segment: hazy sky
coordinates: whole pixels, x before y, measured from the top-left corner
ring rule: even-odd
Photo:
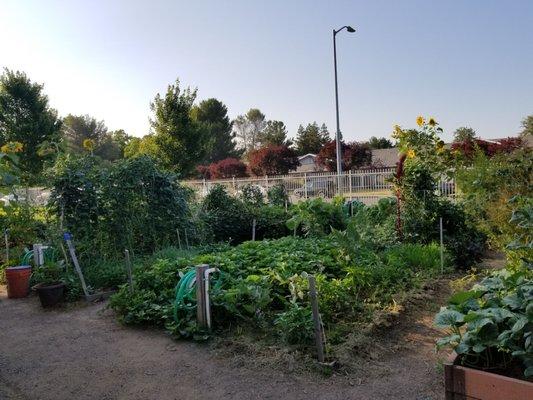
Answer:
[[[270,119],[284,120],[292,137],[300,123],[325,122],[333,133],[335,126],[332,45],[332,29],[348,24],[358,29],[355,34],[343,33],[338,36],[341,129],[348,140],[362,140],[372,136],[389,136],[393,124],[411,127],[418,114],[436,117],[446,132],[446,140],[458,126],[471,126],[483,137],[499,137],[517,134],[523,117],[533,113],[533,0],[361,1],[298,1],[294,0],[184,1],[177,0],[123,1],[46,1],[0,0],[0,66],[25,71],[31,79],[44,84],[52,106],[62,114],[88,114],[105,121],[110,130],[121,128],[138,137],[149,132],[149,101],[178,77],[183,85],[197,87],[199,99],[215,97],[227,104],[231,118],[243,113],[251,107],[260,108]]]

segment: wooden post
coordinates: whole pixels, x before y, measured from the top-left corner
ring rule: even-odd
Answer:
[[[83,291],[87,299],[89,297],[89,293],[85,282],[84,277],[82,272],[76,255],[74,246],[72,242],[72,237],[70,233],[65,233],[64,236],[64,240],[66,241],[73,263],[76,271],[78,275],[81,282]]]
[[[288,209],[288,202],[286,198],[285,200],[285,210],[287,213]]]
[[[317,349],[317,353],[318,361],[322,363],[325,360],[324,355],[324,349],[322,329],[320,316],[319,312],[316,285],[315,277],[311,275],[308,276],[309,288],[309,292],[312,310],[314,326],[315,338],[316,345]]]
[[[349,187],[350,197],[350,201],[352,198],[352,172],[350,168],[349,173]],[[352,215],[353,217],[353,212]]]
[[[443,221],[441,216],[439,220],[440,236],[440,254],[441,270],[441,274],[443,273],[444,267],[444,253],[443,234]]]
[[[179,249],[182,250],[181,240],[180,237],[179,228],[176,229],[177,234]]]
[[[184,228],[185,238],[187,250],[189,250],[190,249],[188,240],[188,236],[186,227]]]
[[[252,241],[255,241],[256,233],[256,219],[254,218],[252,222]]]
[[[197,324],[200,329],[205,329],[207,326],[206,301],[205,290],[205,272],[208,268],[208,265],[203,264],[195,267],[196,273],[196,288],[197,310]]]
[[[309,198],[308,197],[307,180],[307,175],[308,174],[304,173],[304,189],[305,199]]]
[[[128,275],[128,279],[130,291],[130,293],[133,293],[133,283],[132,272],[132,268],[129,250],[127,249],[125,249],[125,257],[126,267]]]
[[[6,228],[4,231],[5,248],[6,252],[6,263],[10,262],[9,261],[9,230]]]

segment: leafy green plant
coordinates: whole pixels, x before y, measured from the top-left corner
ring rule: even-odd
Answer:
[[[64,267],[60,263],[56,262],[47,262],[43,265],[38,267],[34,267],[32,274],[32,282],[35,284],[51,285],[63,281]]]
[[[438,327],[448,329],[448,335],[439,340],[437,344],[438,348],[451,347],[459,354],[464,364],[481,368],[505,368],[513,358],[521,360],[524,366],[524,376],[533,376],[533,274],[531,270],[523,269],[514,271],[506,270],[498,271],[493,273],[479,284],[474,286],[472,290],[455,294],[449,301],[449,305],[442,308],[435,318],[435,323]]]
[[[313,199],[300,202],[290,208],[291,217],[287,222],[288,228],[292,230],[301,230],[305,236],[319,236],[329,234],[332,229],[343,230],[346,225],[346,217],[342,205],[338,204],[328,203],[320,198]]]

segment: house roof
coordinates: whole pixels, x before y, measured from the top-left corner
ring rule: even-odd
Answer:
[[[309,153],[298,157],[299,160],[309,157],[316,158],[316,154]]]
[[[394,167],[398,159],[398,148],[394,147],[395,148],[379,149],[372,149],[372,164],[377,165],[384,167]]]

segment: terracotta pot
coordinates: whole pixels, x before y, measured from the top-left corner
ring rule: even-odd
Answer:
[[[16,266],[14,267],[9,267],[5,269],[5,274],[7,282],[7,286],[8,298],[22,298],[27,296],[29,292],[29,285],[31,274],[31,266]]]
[[[526,381],[463,366],[458,364],[459,360],[457,354],[453,353],[444,365],[445,369],[445,380],[446,400],[518,400],[533,399],[533,383]]]

